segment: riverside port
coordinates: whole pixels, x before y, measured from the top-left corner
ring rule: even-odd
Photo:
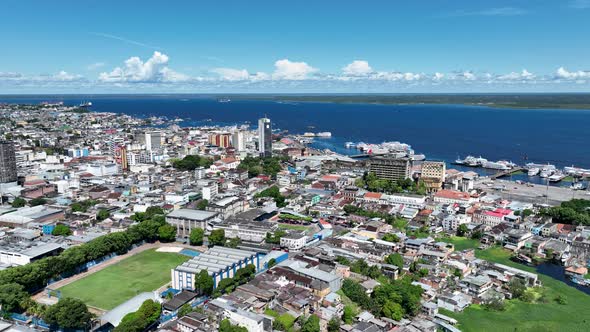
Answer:
[[[557,205],[561,203],[575,198],[590,199],[590,191],[573,190],[567,187],[559,187],[528,183],[521,183],[513,181],[500,179],[494,180],[489,177],[482,177],[475,181],[474,188],[488,191],[493,188],[492,193],[508,200],[517,200],[527,202],[540,204]]]
[[[514,168],[504,171],[499,172],[489,177],[494,180],[505,176],[509,176],[511,174],[519,172],[524,170],[524,168],[520,167],[514,167]]]

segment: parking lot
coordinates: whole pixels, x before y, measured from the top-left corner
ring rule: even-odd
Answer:
[[[490,193],[498,195],[509,200],[518,200],[526,202],[542,204],[557,205],[562,202],[576,198],[590,199],[590,191],[573,190],[569,188],[542,185],[527,183],[520,184],[513,181],[501,180],[495,180],[493,181],[488,178],[483,178],[476,181],[475,188],[484,190]]]

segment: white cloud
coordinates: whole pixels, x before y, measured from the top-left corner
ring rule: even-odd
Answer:
[[[24,76],[20,73],[12,72],[0,72],[0,78],[5,79],[15,79],[23,77]]]
[[[155,51],[150,59],[144,62],[138,57],[132,57],[126,60],[124,67],[115,67],[110,73],[104,72],[99,75],[99,80],[103,82],[174,82],[185,81],[189,79],[186,75],[174,71],[167,67],[169,57],[165,54]]]
[[[460,71],[458,72],[454,72],[447,76],[448,80],[468,81],[473,81],[477,80],[478,76],[471,71]]]
[[[363,76],[373,72],[373,69],[370,67],[368,62],[363,60],[356,60],[341,69],[345,75],[356,76]]]
[[[82,78],[82,76],[68,73],[67,72],[62,70],[63,71],[58,72],[57,74],[53,75],[53,78],[58,81],[74,81],[78,80]]]
[[[287,59],[284,59],[275,61],[275,70],[272,76],[273,79],[296,80],[303,80],[308,78],[308,75],[318,71],[318,69],[311,66],[304,62],[293,62]]]
[[[585,79],[590,78],[590,71],[577,71],[571,72],[567,70],[563,67],[561,67],[557,70],[556,74],[557,78],[562,79],[572,80]]]
[[[210,71],[219,75],[221,79],[231,81],[246,80],[250,78],[250,76],[247,70],[246,69],[242,69],[222,68],[216,68]]]
[[[536,76],[525,69],[523,69],[520,73],[518,72],[512,72],[508,74],[499,76],[498,79],[501,80],[509,80],[507,81],[514,80],[530,80],[535,78]]]

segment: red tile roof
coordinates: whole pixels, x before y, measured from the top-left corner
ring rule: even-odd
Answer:
[[[377,200],[381,199],[382,195],[381,193],[367,192],[364,196],[365,199],[377,199]]]
[[[439,190],[435,195],[435,197],[452,199],[463,200],[468,200],[470,199],[470,195],[466,193],[452,190]]]

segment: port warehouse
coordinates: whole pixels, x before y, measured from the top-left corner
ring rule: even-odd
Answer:
[[[220,281],[227,278],[232,278],[239,269],[245,267],[250,264],[254,265],[257,273],[266,267],[265,261],[269,259],[273,252],[267,255],[255,251],[215,246],[195,257],[171,270],[172,278],[172,288],[179,290],[185,289],[194,291],[196,275],[202,270],[206,270],[214,281],[214,287],[217,287]]]

